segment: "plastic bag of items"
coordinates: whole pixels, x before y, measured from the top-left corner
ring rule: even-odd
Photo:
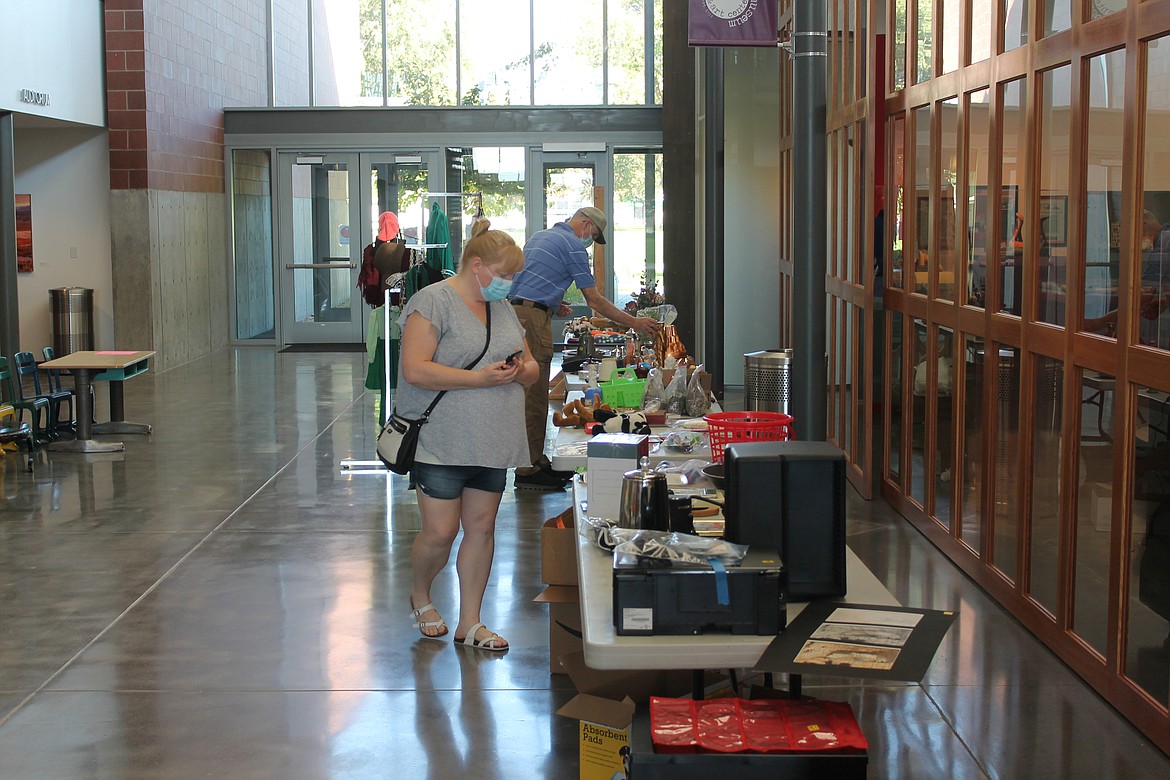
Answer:
[[[642,412],[657,412],[666,410],[666,393],[662,378],[662,371],[658,368],[652,368],[649,373],[643,395]]]
[[[595,545],[606,552],[613,551],[615,543],[609,536],[609,532],[616,527],[616,521],[606,518],[584,515],[581,533]]]
[[[610,541],[614,542],[614,555],[627,554],[648,558],[699,565],[709,565],[712,557],[725,565],[737,566],[749,550],[748,546],[730,543],[722,539],[701,537],[677,532],[665,532],[620,528],[610,528],[607,532]]]
[[[682,485],[692,485],[704,478],[702,471],[703,467],[707,465],[708,461],[696,458],[691,458],[677,464],[664,460],[654,466],[654,471],[666,474],[678,474]],[[663,440],[664,445],[670,436],[677,435],[672,433]]]
[[[702,438],[699,434],[673,431],[664,436],[659,446],[662,451],[688,454],[693,452],[698,447],[702,445]]]
[[[687,415],[687,372],[685,368],[678,368],[665,391],[665,410],[669,413],[679,415]]]
[[[711,402],[709,397],[703,388],[700,379],[705,367],[704,364],[698,364],[692,374],[686,392],[686,414],[692,417],[699,417],[705,415],[710,410]]]

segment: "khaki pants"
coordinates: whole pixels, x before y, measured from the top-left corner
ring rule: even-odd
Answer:
[[[524,330],[529,350],[539,366],[538,380],[526,389],[525,404],[525,418],[531,461],[534,466],[551,465],[544,454],[545,439],[548,422],[548,399],[550,370],[554,352],[551,329],[552,314],[529,305],[516,305],[514,309]]]

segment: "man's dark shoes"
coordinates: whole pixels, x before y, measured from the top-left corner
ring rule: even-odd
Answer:
[[[527,475],[515,474],[514,485],[516,489],[551,490],[561,490],[570,482],[574,472],[556,471],[546,467],[542,467],[538,470]]]

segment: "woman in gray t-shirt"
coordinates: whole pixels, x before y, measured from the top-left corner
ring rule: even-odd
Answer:
[[[494,553],[495,520],[509,468],[529,463],[524,417],[524,388],[536,381],[539,367],[529,352],[521,326],[507,298],[512,276],[523,268],[523,253],[511,237],[482,220],[475,223],[455,277],[425,287],[410,297],[398,322],[402,325],[401,356],[394,411],[405,417],[417,420],[440,391],[447,391],[421,429],[412,473],[423,526],[412,547],[411,619],[425,638],[446,636],[448,627],[430,600],[431,585],[448,560],[453,542],[462,527],[463,537],[456,564],[460,588],[460,614],[454,637],[456,644],[498,652],[508,649],[507,641],[484,626],[479,616]]]

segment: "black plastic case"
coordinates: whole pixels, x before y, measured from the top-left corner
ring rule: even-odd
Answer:
[[[784,566],[775,552],[750,550],[739,566],[725,568],[726,575],[721,575],[708,566],[661,562],[634,556],[615,555],[613,580],[614,626],[618,635],[692,635],[719,632],[741,635],[777,635],[786,623],[785,574]],[[727,604],[720,604],[718,577],[725,577]]]
[[[845,459],[839,448],[824,442],[780,441],[770,442],[736,443],[727,447],[725,458],[725,539],[734,543],[777,550],[787,568],[787,598],[794,601],[842,597],[847,593],[846,563],[846,536]]]

